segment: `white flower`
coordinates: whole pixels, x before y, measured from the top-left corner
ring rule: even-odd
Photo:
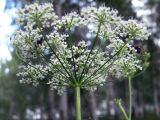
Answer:
[[[22,77],[20,81],[22,83],[32,84],[36,86],[40,83],[44,83],[50,85],[51,89],[57,89],[61,94],[65,89],[67,87],[74,87],[78,86],[82,88],[87,89],[95,90],[97,86],[101,86],[105,83],[106,77],[107,79],[110,74],[118,78],[122,77],[126,77],[134,73],[138,70],[142,70],[144,65],[141,63],[145,62],[139,56],[143,57],[143,54],[138,54],[134,46],[134,41],[137,40],[142,41],[148,38],[149,34],[142,24],[137,23],[135,20],[130,20],[126,21],[119,17],[117,11],[107,7],[103,6],[98,8],[92,7],[86,7],[82,9],[80,14],[73,12],[65,15],[60,18],[59,19],[54,12],[52,4],[37,5],[39,4],[34,4],[25,7],[24,9],[19,10],[19,17],[18,21],[22,27],[16,32],[14,37],[13,44],[16,47],[18,56],[23,60],[24,64],[20,69],[20,72],[16,75]],[[80,28],[86,29],[86,33],[92,34],[91,46],[87,44],[87,39],[75,38],[72,36],[75,32],[76,28]]]

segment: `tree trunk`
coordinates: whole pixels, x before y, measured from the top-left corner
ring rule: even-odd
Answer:
[[[61,120],[68,120],[68,105],[67,96],[67,92],[64,92],[61,97],[60,100],[61,98],[60,103],[60,111],[62,118]]]
[[[155,112],[157,116],[160,116],[159,114],[160,114],[159,104],[158,99],[158,85],[157,78],[155,78],[153,82],[154,87],[153,85],[154,89],[153,93],[154,91],[153,95],[154,101],[154,106]]]
[[[108,111],[109,115],[114,116],[115,116],[116,112],[116,108],[114,102],[115,94],[114,87],[112,83],[108,83],[110,84],[107,84],[107,100],[108,104],[107,102],[108,106]]]
[[[47,94],[48,102],[48,120],[54,120],[54,114],[53,116],[54,106],[54,91],[49,88],[51,87],[48,87],[47,90],[48,96]]]
[[[132,118],[134,118],[138,117],[138,109],[137,96],[137,92],[138,94],[137,89],[132,88],[133,94],[132,99],[133,103],[132,110]]]
[[[96,109],[97,111],[96,98],[94,92],[90,91],[89,90],[90,101],[91,113],[92,111],[91,115],[92,113],[92,120],[97,120]]]
[[[14,103],[12,99],[13,98],[9,98],[9,103],[10,107],[9,105],[9,111],[8,118],[11,119],[12,119],[13,112],[14,110]]]
[[[62,15],[61,10],[60,0],[53,0],[53,3],[52,1],[54,9],[56,14],[60,17],[61,17],[61,13]]]
[[[139,115],[142,117],[144,117],[144,105],[143,94],[142,90],[140,93],[140,90],[138,94],[139,102]]]

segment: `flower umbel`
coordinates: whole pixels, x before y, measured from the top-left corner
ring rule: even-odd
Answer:
[[[102,6],[98,8],[92,7],[87,7],[82,9],[80,14],[73,12],[66,15],[60,18],[56,15],[51,4],[47,3],[43,5],[34,4],[27,6],[23,9],[19,10],[18,15],[19,15],[18,22],[22,27],[16,32],[14,37],[13,44],[16,48],[18,57],[25,63],[20,67],[21,71],[17,75],[22,77],[21,82],[31,84],[37,85],[41,83],[49,84],[52,89],[57,89],[60,93],[64,91],[66,87],[72,87],[76,88],[77,86],[84,89],[95,90],[99,85],[103,85],[109,75],[113,75],[116,77],[125,77],[136,72],[138,70],[143,70],[143,66],[144,59],[141,58],[147,54],[145,52],[138,54],[134,46],[135,41],[141,42],[139,41],[147,40],[149,34],[142,24],[137,23],[135,20],[130,20],[126,21],[119,17],[117,11],[106,7]],[[78,38],[73,38],[73,36],[76,32],[77,29],[84,29],[93,36],[91,40]],[[92,44],[88,44],[89,41]],[[93,27],[88,27],[90,25]]]

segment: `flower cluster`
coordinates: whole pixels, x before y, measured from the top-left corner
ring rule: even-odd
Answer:
[[[30,84],[31,83],[35,85],[39,83],[44,83],[49,84],[52,89],[57,89],[61,92],[67,87],[74,87],[78,86],[85,89],[90,89],[94,90],[98,86],[104,84],[106,79],[109,75],[113,75],[116,77],[125,77],[134,73],[138,70],[142,70],[144,60],[142,56],[147,54],[145,52],[138,54],[134,46],[134,41],[142,41],[148,38],[149,34],[142,24],[138,24],[135,20],[130,20],[126,21],[119,17],[117,11],[106,7],[102,6],[98,8],[92,7],[87,7],[82,9],[80,14],[73,12],[65,15],[60,18],[56,15],[51,4],[47,3],[43,5],[34,4],[27,6],[23,9],[19,10],[18,14],[19,16],[18,21],[22,27],[16,32],[14,37],[13,44],[16,47],[18,56],[20,57],[25,64],[20,68],[21,70],[17,75],[22,77],[21,82]],[[89,33],[93,36],[91,41],[91,45],[88,45],[87,39],[84,40],[80,38],[78,40],[73,37],[75,30],[74,28],[84,28]],[[91,25],[93,27],[87,27]]]
[[[46,67],[41,66],[43,65],[34,65],[34,66],[30,63],[29,62],[27,66],[25,66],[23,65],[18,68],[22,71],[18,73],[17,72],[17,76],[19,76],[23,77],[20,81],[20,83],[25,83],[29,84],[31,83],[35,86],[37,86],[39,83],[36,81],[41,80],[38,82],[43,82],[43,81],[48,73],[47,74],[48,68]]]

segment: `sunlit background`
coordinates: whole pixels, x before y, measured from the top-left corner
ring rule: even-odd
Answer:
[[[19,27],[16,23],[16,13],[17,9],[24,7],[24,5],[29,4],[36,2],[44,3],[51,0],[0,0],[0,120],[74,120],[75,116],[73,91],[69,90],[61,96],[57,95],[55,91],[50,91],[47,86],[42,86],[35,88],[33,86],[23,85],[19,84],[17,77],[14,75],[16,74],[19,61],[16,57],[14,49],[10,42],[12,40],[12,36],[15,30]],[[119,10],[121,15],[127,18],[135,18],[140,21],[143,22],[148,29],[152,34],[148,41],[144,44],[151,54],[150,66],[146,72],[135,80],[133,84],[134,92],[134,100],[133,120],[160,120],[160,56],[160,33],[160,0],[94,0],[53,0],[53,1],[61,11],[63,13],[70,11],[79,9],[84,6],[89,5],[94,6],[104,4]],[[95,93],[91,92],[86,93],[86,91],[83,92],[83,102],[82,106],[85,110],[81,113],[84,115],[84,120],[118,120],[122,120],[116,107],[115,108],[114,100],[118,95],[127,102],[126,87],[126,81],[119,81],[116,83],[107,85],[101,89],[98,89]],[[88,100],[88,95],[90,96],[91,100]]]
[[[16,11],[16,7],[15,9],[14,5],[11,5],[10,9],[5,9],[6,5],[6,1],[4,0],[0,0],[0,58],[2,61],[3,63],[6,60],[11,60],[11,56],[10,51],[12,50],[10,44],[10,37],[13,33],[16,28],[12,23],[13,21],[13,17],[17,16],[16,15],[15,13]],[[13,4],[12,2],[11,4]]]

